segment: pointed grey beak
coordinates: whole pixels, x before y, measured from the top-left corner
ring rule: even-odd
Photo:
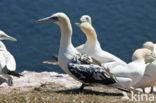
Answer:
[[[13,37],[6,35],[8,36],[4,37],[6,41],[7,40],[13,41],[17,42],[17,39]]]
[[[50,22],[51,21],[50,18],[52,17],[45,17],[47,18],[43,18],[36,21],[39,23],[46,22]]]
[[[58,21],[58,17],[56,16],[49,16],[51,17],[47,17],[42,19],[37,20],[38,23],[49,22],[54,22]]]
[[[76,26],[80,27],[80,23],[75,23]]]
[[[153,60],[156,60],[156,56],[155,56],[152,54],[151,53],[148,57]]]

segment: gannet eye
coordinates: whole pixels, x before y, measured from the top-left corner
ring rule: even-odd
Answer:
[[[59,18],[56,16],[49,18],[54,21],[59,21]]]
[[[0,37],[7,37],[4,35],[0,35]]]
[[[86,19],[87,23],[89,20],[88,16]]]

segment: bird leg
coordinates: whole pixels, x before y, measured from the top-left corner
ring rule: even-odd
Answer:
[[[86,84],[82,84],[79,89],[80,93],[81,92],[83,91],[85,86],[88,86]]]
[[[3,76],[10,87],[11,86],[13,85],[13,81],[12,77],[6,74],[3,74]]]
[[[13,85],[13,80],[10,76],[8,79],[8,85],[11,86]]]
[[[145,92],[145,88],[142,88],[143,92],[144,94]]]
[[[1,83],[6,82],[7,82],[6,77],[5,79],[3,75],[0,75],[0,81]]]
[[[153,92],[153,86],[151,86],[151,89],[150,94],[154,93]]]

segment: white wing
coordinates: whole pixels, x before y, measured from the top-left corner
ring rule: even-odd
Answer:
[[[122,65],[117,66],[113,68],[110,68],[110,72],[114,74],[119,82],[124,85],[129,86],[127,85],[132,86],[139,82],[142,78],[144,74],[144,72],[145,71],[141,70],[145,68],[144,64],[134,63],[136,62],[133,62],[129,63],[130,64],[124,66]]]
[[[3,55],[2,51],[0,51],[0,74],[2,70],[5,66],[5,59]]]
[[[81,45],[76,47],[77,50],[81,53],[85,53],[84,46],[84,44]]]
[[[7,51],[3,51],[3,54],[5,58],[7,68],[9,69],[7,70],[14,71],[16,70],[16,62],[12,54]]]

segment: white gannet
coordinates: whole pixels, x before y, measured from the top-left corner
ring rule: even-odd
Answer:
[[[81,45],[78,48],[77,46],[77,50],[90,56],[97,60],[101,63],[106,67],[112,68],[118,65],[126,65],[126,63],[122,60],[110,53],[103,50],[102,49],[98,40],[96,32],[92,25],[91,18],[90,16],[86,15],[85,15],[80,18],[81,24],[77,23],[75,24],[80,27],[80,28],[86,36],[87,38],[87,40],[85,44]]]
[[[79,53],[73,45],[71,41],[72,35],[72,27],[69,19],[67,15],[63,13],[56,13],[49,17],[48,17],[38,20],[38,22],[51,22],[56,24],[59,25],[59,26],[61,30],[61,37],[59,50],[58,59],[58,63],[61,68],[68,74],[77,80],[78,80],[84,84],[97,84],[108,85],[119,89],[123,89],[116,79],[114,75],[109,72],[109,70],[102,67],[101,64],[91,57],[84,54]],[[82,85],[80,89],[83,89],[84,85]]]
[[[137,49],[133,54],[132,58],[132,62],[128,63],[129,64],[122,66],[124,65],[120,65],[113,68],[110,68],[110,72],[114,74],[119,82],[123,85],[127,87],[135,87],[138,82],[141,82],[139,81],[143,78],[146,68],[146,63],[150,63],[156,59],[154,55],[151,50],[144,48],[140,48],[142,49]]]
[[[10,75],[12,75],[18,77],[22,76],[22,75],[17,73],[16,71],[15,73],[16,67],[16,63],[14,58],[10,52],[8,51],[7,50],[5,46],[2,41],[3,40],[7,40],[16,41],[16,39],[12,37],[7,35],[7,34],[0,30],[0,76],[1,80],[2,80],[8,83],[9,87],[10,86],[13,84],[12,79]]]
[[[145,92],[145,88],[147,87],[151,87],[151,89],[150,93],[154,92],[153,91],[153,86],[156,85],[156,78],[155,80],[156,76],[156,60],[151,63],[149,63],[146,65],[146,69],[143,77],[134,87],[138,88],[142,88],[143,90],[143,92]],[[147,43],[146,41],[143,45],[143,48],[146,48],[152,51],[155,56],[156,56],[156,52],[154,52],[154,48],[155,50],[153,42],[149,41]]]
[[[81,24],[77,23],[75,24],[80,27],[80,28],[83,32],[86,35],[87,39],[86,43],[81,45],[75,48],[81,53],[84,53],[94,58],[100,62],[106,67],[112,68],[113,67],[117,65],[126,65],[126,63],[117,57],[110,53],[103,50],[102,49],[98,40],[96,32],[92,25],[92,21],[90,16],[86,15],[84,15],[80,18]],[[49,62],[50,61],[44,61],[44,63],[49,64],[57,64],[54,62],[57,61],[55,57],[55,61]]]

